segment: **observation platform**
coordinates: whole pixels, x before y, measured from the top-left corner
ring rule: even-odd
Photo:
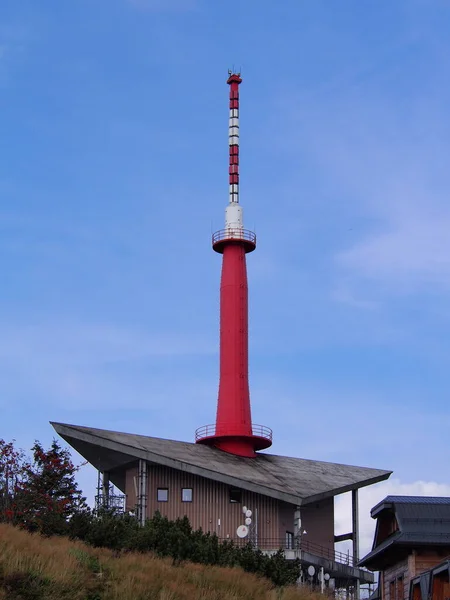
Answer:
[[[238,425],[233,425],[217,427],[216,424],[209,424],[198,428],[195,432],[195,440],[196,444],[215,445],[220,446],[221,442],[233,440],[250,443],[254,450],[257,451],[269,448],[272,444],[273,431],[268,427],[254,424],[252,426],[252,435],[241,434],[242,426]]]
[[[246,253],[254,251],[256,247],[256,234],[252,231],[241,228],[227,228],[215,232],[212,236],[212,246],[215,251],[222,254],[226,245],[233,243],[243,245]]]

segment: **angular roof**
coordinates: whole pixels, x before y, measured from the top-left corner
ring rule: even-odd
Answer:
[[[97,469],[109,471],[120,468],[140,458],[154,464],[162,465],[214,480],[297,505],[306,504],[378,482],[390,477],[391,471],[360,467],[260,453],[256,458],[242,458],[207,446],[191,443],[117,432],[59,423],[52,423],[55,431]],[[112,472],[110,476],[112,482],[124,491],[123,476]]]
[[[430,516],[439,514],[448,515],[450,508],[450,497],[436,497],[414,496],[388,496],[371,509],[371,515],[374,519],[382,511],[388,509],[394,509],[395,504],[396,514],[398,511],[406,517],[408,514],[417,518],[425,518],[425,514]]]
[[[377,505],[378,506],[382,503],[409,504],[424,504],[429,505],[434,504],[445,505],[450,505],[450,497],[439,497],[417,496],[399,496],[389,495]],[[375,510],[375,506],[372,510]]]
[[[372,551],[359,562],[359,566],[375,567],[387,559],[389,553],[393,552],[400,556],[400,547],[403,547],[403,553],[411,546],[424,546],[428,545],[450,547],[450,497],[388,496],[374,507],[371,511],[371,516],[378,519],[383,518],[383,514],[394,512],[398,526],[398,530],[375,546],[378,529],[378,520]]]

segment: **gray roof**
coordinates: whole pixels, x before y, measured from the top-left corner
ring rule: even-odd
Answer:
[[[359,565],[366,566],[376,563],[392,546],[424,546],[429,545],[450,547],[450,498],[441,497],[395,496],[388,496],[374,507],[371,512],[372,518],[380,518],[382,511],[394,511],[399,530],[384,540],[360,561]],[[375,532],[374,544],[377,537]]]
[[[146,460],[151,463],[162,465],[197,475],[298,505],[310,503],[387,479],[392,471],[346,465],[260,453],[254,458],[245,458],[232,455],[211,447],[191,443],[117,432],[59,423],[52,423],[57,433],[97,469],[109,471],[123,467],[139,458]],[[111,473],[111,481],[124,491],[123,474],[115,479]]]
[[[450,505],[450,497],[438,497],[416,496],[399,496],[389,495],[381,502],[385,503],[406,504],[420,504],[433,505],[437,504],[444,505]]]
[[[433,513],[436,515],[440,513],[444,514],[448,514],[450,503],[450,497],[437,497],[415,496],[395,496],[391,495],[386,497],[370,510],[372,518],[376,518],[381,511],[388,509],[394,510],[394,504],[396,512],[400,504],[403,507],[399,510],[405,514],[417,515],[421,519],[425,513],[430,515]]]

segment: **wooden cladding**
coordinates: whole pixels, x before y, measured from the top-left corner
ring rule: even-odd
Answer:
[[[408,558],[400,561],[396,564],[383,572],[383,582],[384,586],[383,595],[383,600],[406,600],[409,595],[409,589],[411,574],[409,571],[409,563]]]
[[[171,520],[186,515],[194,529],[201,528],[205,531],[215,533],[221,538],[236,538],[236,528],[244,523],[245,518],[241,507],[246,506],[253,511],[252,519],[258,521],[258,537],[261,541],[266,540],[278,541],[284,538],[286,530],[293,531],[294,506],[284,505],[282,526],[280,519],[279,501],[265,496],[239,489],[218,482],[163,466],[148,464],[147,517],[151,517],[157,511]],[[127,510],[134,510],[136,504],[137,468],[132,468],[127,471],[126,480]],[[167,501],[158,501],[158,490],[167,490]],[[191,490],[192,502],[185,499],[189,494],[185,490]]]
[[[146,517],[151,518],[157,510],[169,519],[174,520],[179,517],[187,516],[193,528],[217,534],[221,539],[235,539],[238,526],[245,524],[245,517],[241,509],[245,506],[252,511],[252,528],[257,524],[257,536],[260,547],[276,548],[290,540],[289,544],[293,543],[290,537],[294,531],[294,516],[295,506],[263,495],[250,492],[215,481],[164,466],[148,464],[147,485],[147,508]],[[301,507],[301,516],[303,539],[334,551],[334,502],[333,497]],[[127,510],[134,510],[136,505],[136,494],[138,473],[136,467],[127,470],[126,478]]]
[[[422,548],[420,549],[412,550],[410,555],[405,559],[398,562],[382,572],[380,578],[383,594],[383,600],[429,600],[428,596],[422,597],[421,585],[416,580],[410,585],[411,580],[425,572],[431,570],[441,562],[443,556],[449,556],[450,548]],[[446,600],[450,598],[450,594],[445,594],[450,590],[448,581],[449,577],[448,571],[443,574],[437,576],[433,579],[430,600]]]

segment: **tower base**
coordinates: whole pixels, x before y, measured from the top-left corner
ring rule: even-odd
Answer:
[[[256,457],[256,452],[262,450],[269,448],[272,444],[272,430],[266,427],[257,425],[252,426],[253,433],[251,435],[233,434],[226,433],[221,435],[216,435],[216,425],[207,425],[196,430],[195,437],[196,443],[215,447],[225,452],[239,456],[252,458]]]

